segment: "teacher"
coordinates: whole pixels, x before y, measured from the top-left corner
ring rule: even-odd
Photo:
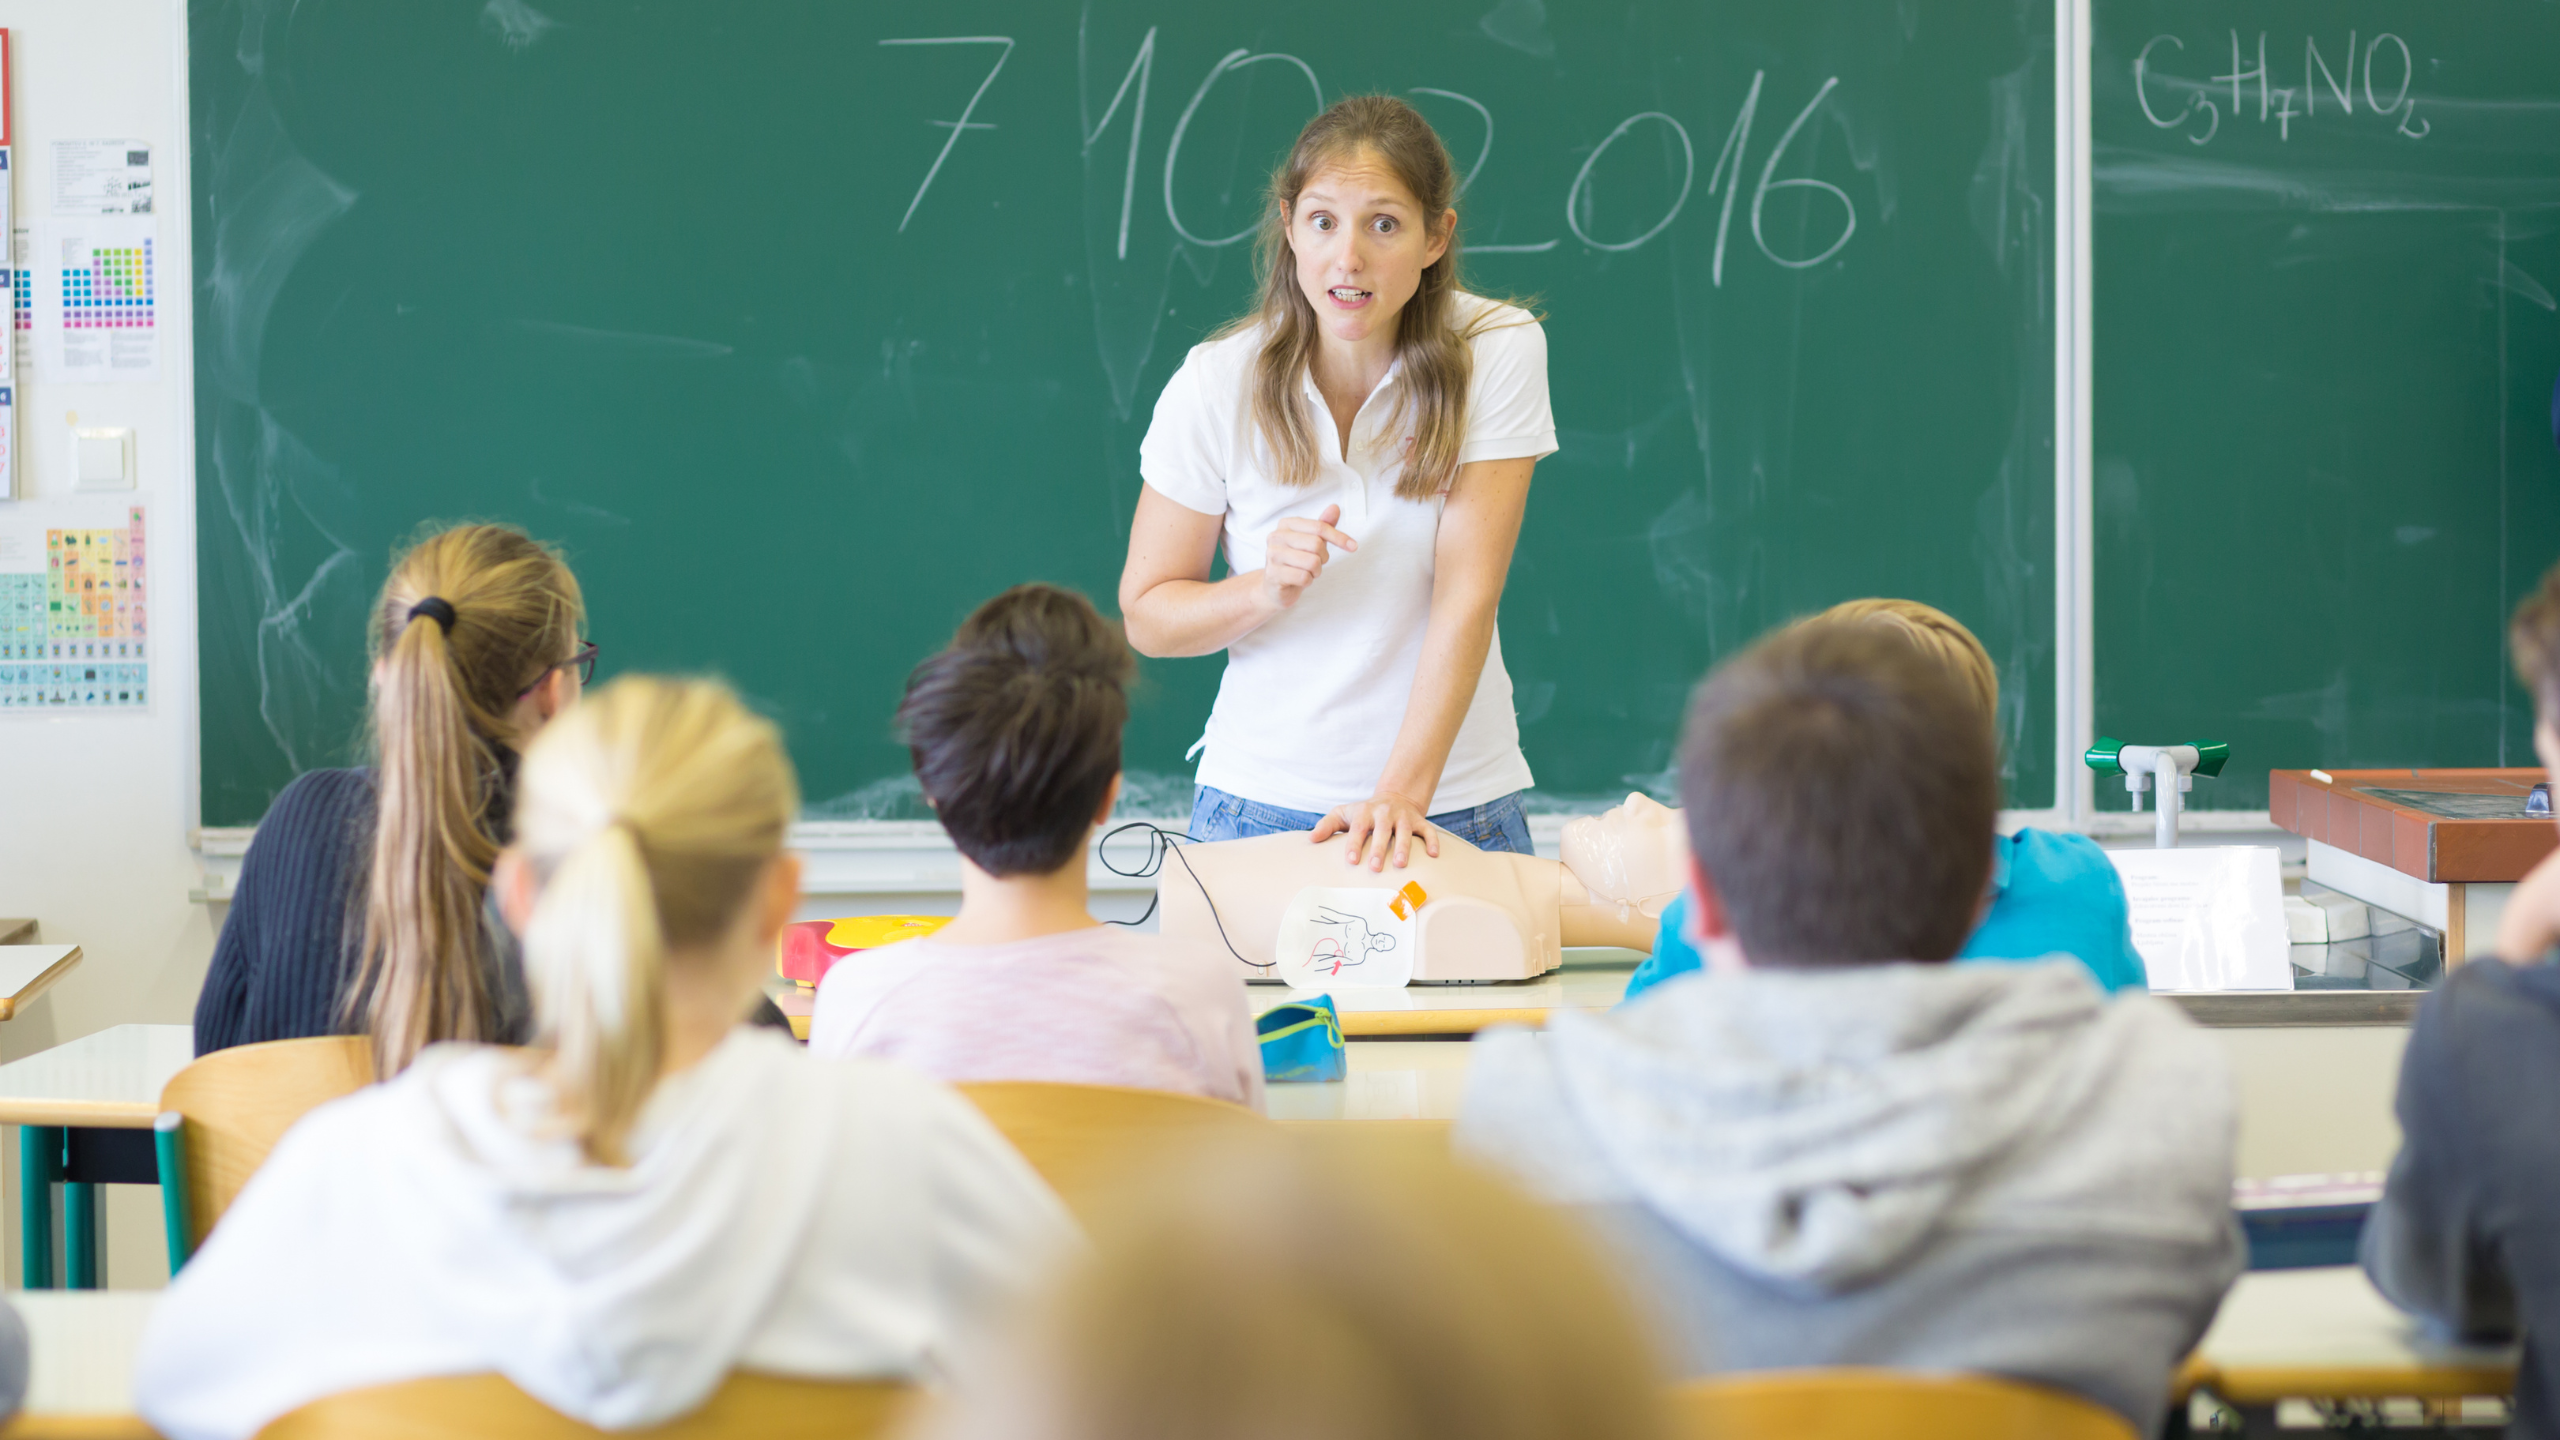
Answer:
[[[1487,850],[1531,851],[1521,792],[1531,785],[1497,633],[1497,609],[1537,460],[1557,450],[1538,317],[1462,290],[1455,171],[1439,138],[1409,105],[1388,96],[1343,99],[1308,124],[1272,179],[1260,238],[1261,294],[1255,309],[1192,350],[1159,399],[1140,453],[1143,481],[1119,597],[1131,644],[1148,656],[1230,656],[1203,738],[1191,838],[1208,841],[1303,829],[1317,842],[1348,831],[1347,859],[1374,871],[1405,862],[1415,841],[1436,856],[1442,829]],[[1221,543],[1230,575],[1210,580]]]

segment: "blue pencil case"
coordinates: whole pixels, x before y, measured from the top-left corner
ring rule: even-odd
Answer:
[[[1279,1005],[1257,1017],[1256,1026],[1267,1083],[1301,1083],[1338,1081],[1346,1077],[1347,1065],[1344,1039],[1335,1006],[1329,994],[1306,1001]]]

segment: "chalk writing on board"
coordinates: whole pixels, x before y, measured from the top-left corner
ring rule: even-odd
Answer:
[[[1251,53],[1241,48],[1229,52],[1213,67],[1179,117],[1168,146],[1164,167],[1163,190],[1166,215],[1176,234],[1192,244],[1208,248],[1229,246],[1250,236],[1258,226],[1252,225],[1219,239],[1205,239],[1189,231],[1177,212],[1174,196],[1174,179],[1182,143],[1194,116],[1222,76],[1260,63],[1281,62],[1295,67],[1303,75],[1313,93],[1316,111],[1324,108],[1323,89],[1312,68],[1296,56],[1278,53]]]
[[[2384,31],[2365,41],[2357,30],[2348,31],[2336,70],[2317,36],[2304,35],[2300,86],[2278,85],[2279,74],[2269,64],[2267,32],[2258,32],[2251,45],[2234,29],[2227,31],[2230,61],[2226,70],[2202,79],[2180,78],[2166,68],[2182,62],[2187,42],[2173,34],[2154,35],[2133,60],[2134,95],[2148,123],[2159,129],[2181,129],[2189,142],[2201,148],[2216,139],[2226,115],[2236,123],[2253,115],[2259,124],[2274,123],[2280,141],[2290,141],[2292,121],[2319,119],[2324,96],[2342,123],[2357,120],[2359,96],[2368,122],[2410,139],[2424,139],[2432,122],[2416,113],[2414,52],[2403,38]],[[2172,98],[2181,101],[2173,112],[2164,113]],[[2219,93],[2227,88],[2227,111]]]
[[[1129,96],[1132,83],[1136,88],[1127,153],[1117,243],[1117,257],[1126,260],[1134,195],[1134,190],[1144,126],[1146,102],[1158,29],[1151,26],[1146,32],[1131,65],[1100,119],[1086,125],[1083,144],[1087,154],[1111,123],[1123,100]],[[1084,36],[1079,28],[1080,74]]]
[[[929,124],[949,128],[951,132],[933,161],[900,221],[898,229],[903,232],[962,134],[969,130],[993,130],[993,123],[973,121],[971,117],[1009,58],[1015,43],[1012,37],[998,35],[883,39],[878,43],[883,46],[996,45],[1002,47],[995,62],[972,95],[957,121],[933,120]]]

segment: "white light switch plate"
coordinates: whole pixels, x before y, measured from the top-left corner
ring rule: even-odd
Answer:
[[[75,487],[82,491],[128,490],[134,488],[134,432],[129,428],[83,428],[75,430],[76,474]]]

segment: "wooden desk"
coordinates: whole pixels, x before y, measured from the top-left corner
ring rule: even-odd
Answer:
[[[79,946],[0,943],[0,1021],[9,1020],[78,964],[84,954]]]
[[[155,1291],[34,1291],[10,1296],[29,1329],[31,1370],[28,1400],[21,1414],[0,1433],[0,1440],[150,1440],[154,1433],[134,1414],[133,1368],[144,1328],[160,1293]]]
[[[2245,1273],[2226,1299],[2183,1377],[2238,1405],[2267,1405],[2283,1399],[2455,1398],[2508,1395],[2513,1384],[2517,1352],[2513,1347],[2489,1348],[2449,1344],[2426,1337],[2416,1320],[2390,1305],[2355,1266]]]
[[[160,1093],[170,1078],[193,1059],[193,1031],[188,1025],[127,1025],[113,1027],[0,1067],[0,1124],[20,1125],[22,1278],[29,1290],[49,1289],[53,1283],[52,1183],[64,1183],[64,1279],[72,1289],[90,1289],[98,1283],[96,1259],[97,1216],[95,1184],[70,1158],[73,1130],[148,1130],[158,1112]],[[110,1170],[106,1179],[135,1178]]]
[[[1458,1118],[1473,1045],[1446,1041],[1355,1040],[1346,1046],[1348,1076],[1339,1082],[1272,1084],[1266,1087],[1266,1113],[1279,1121],[1430,1121],[1445,1124]]]

